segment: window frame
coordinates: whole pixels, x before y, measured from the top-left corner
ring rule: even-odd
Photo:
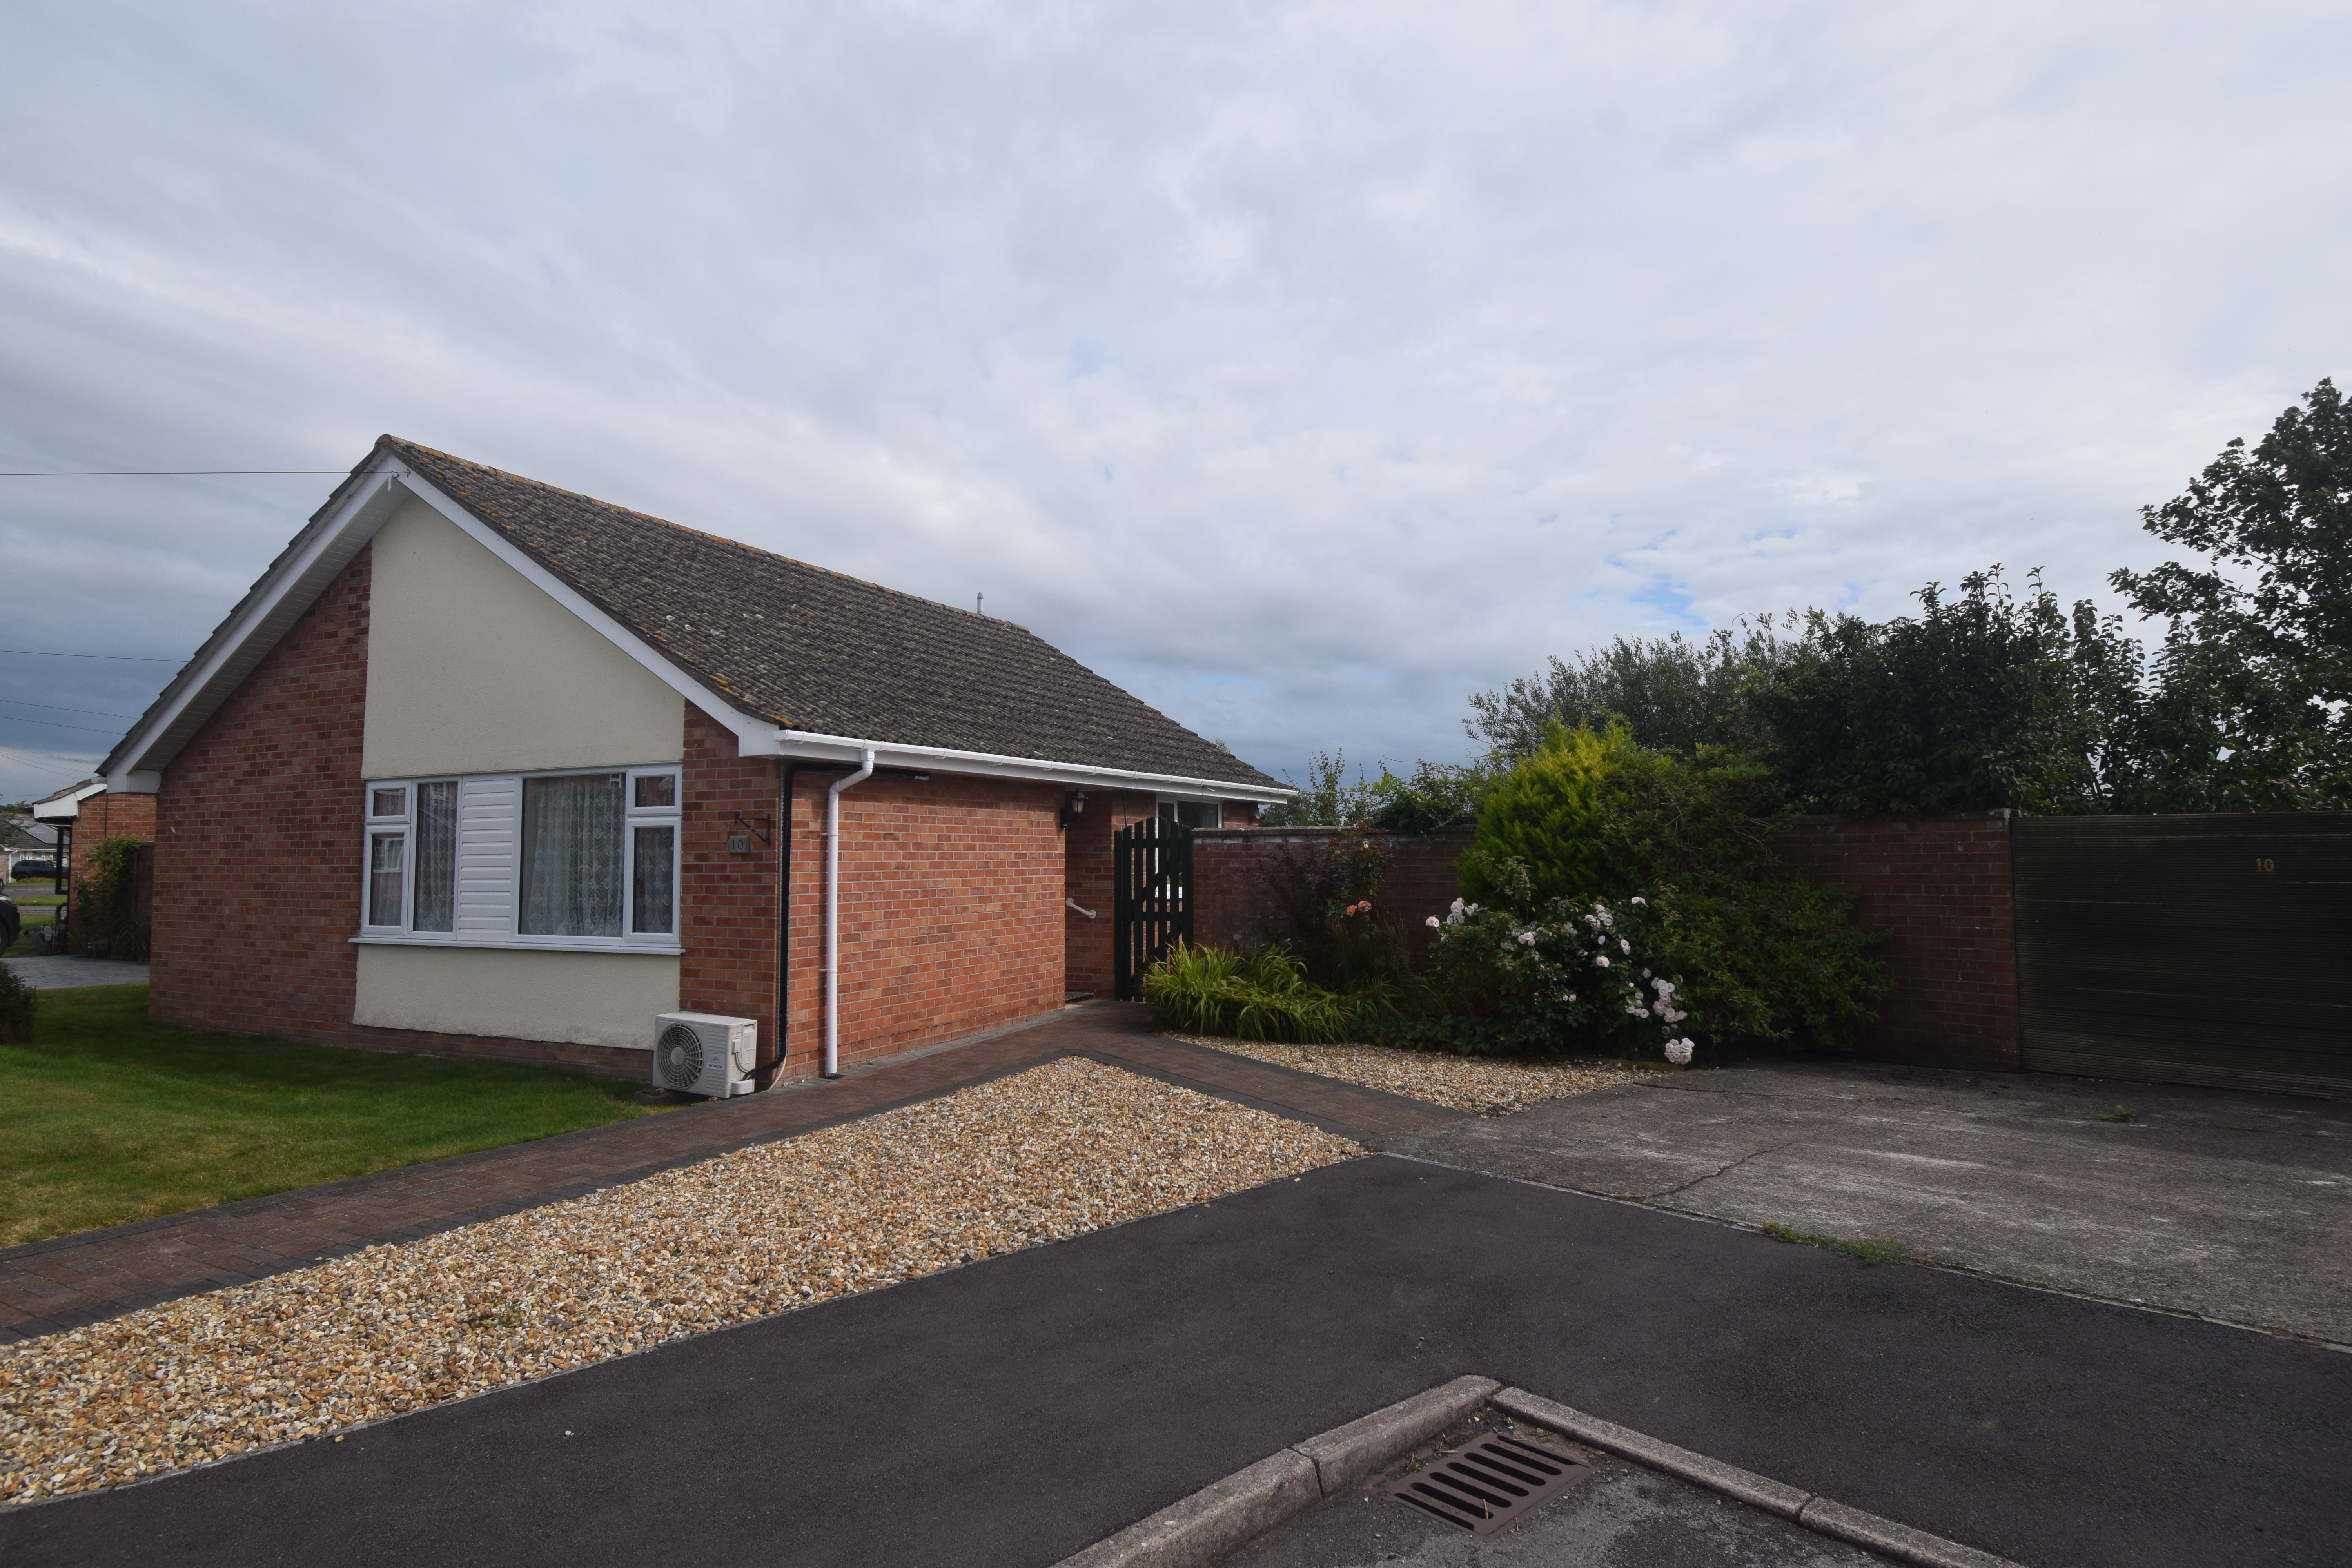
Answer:
[[[630,952],[680,955],[683,910],[683,763],[675,762],[475,774],[430,774],[363,780],[360,923],[353,942],[384,944],[577,952]],[[621,934],[614,936],[547,935],[520,932],[520,866],[525,828],[524,780],[585,773],[618,774],[623,777]],[[458,868],[453,870],[453,924],[463,921],[464,785],[470,780],[488,780],[513,784],[512,845],[514,870],[506,901],[502,930],[495,936],[475,931],[421,931],[415,929],[418,789],[426,784],[449,783],[458,786]],[[670,829],[669,931],[641,931],[636,929],[637,833],[641,826]],[[375,840],[394,837],[403,842],[399,925],[372,923]],[[664,776],[672,779],[668,805],[637,806],[638,780]],[[396,816],[377,814],[377,791],[402,790],[402,812]]]
[[[632,946],[678,946],[682,896],[682,768],[678,763],[624,769],[623,870],[622,881],[623,944]],[[636,931],[637,830],[642,827],[670,827],[669,907],[668,930],[656,932]],[[635,805],[639,780],[667,774],[672,778],[668,805],[646,807]]]
[[[361,928],[362,934],[385,935],[408,932],[413,910],[415,782],[404,781],[370,781],[364,784],[364,830],[362,835]],[[375,910],[375,853],[378,841],[389,838],[402,843],[401,887],[399,896],[399,918],[396,924],[380,924],[371,921]],[[376,811],[378,794],[395,789],[401,792],[402,810],[387,816]]]
[[[1160,794],[1155,798],[1154,815],[1163,819],[1201,829],[1212,829],[1223,826],[1223,798]],[[1206,824],[1181,824],[1180,808],[1184,806],[1205,807],[1216,815],[1217,821]]]

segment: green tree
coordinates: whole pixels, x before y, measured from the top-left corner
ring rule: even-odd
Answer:
[[[2145,574],[2119,569],[2109,579],[2144,617],[2166,617],[2171,626],[2155,661],[2155,684],[2143,729],[2147,809],[2210,810],[2339,809],[2352,804],[2352,412],[2330,378],[2322,380],[2252,448],[2233,438],[2181,497],[2141,512],[2149,533],[2206,557],[2202,566],[2168,561]]]
[[[2102,811],[2137,778],[2132,748],[2138,721],[2140,651],[2113,616],[2102,617],[2087,599],[2067,610],[2032,574],[2024,598],[2011,594],[1998,565],[1962,579],[1959,595],[1947,598],[1934,583],[1919,591],[1920,615],[1877,623],[1813,611],[1801,644],[1753,685],[1752,700],[1770,730],[1767,755],[1795,803],[1807,809],[1863,816],[1943,813],[2009,807],[2042,813]]]
[[[1655,639],[1621,637],[1566,660],[1553,655],[1546,670],[1470,698],[1473,713],[1465,727],[1506,764],[1532,754],[1543,744],[1548,725],[1601,725],[1622,718],[1643,745],[1689,758],[1708,745],[1743,752],[1760,752],[1769,741],[1769,730],[1749,699],[1754,677],[1775,668],[1791,654],[1797,639],[1779,632],[1783,624],[1793,632],[1802,622],[1793,612],[1781,618],[1769,613],[1741,621],[1738,630],[1718,629],[1695,639],[1676,634]]]

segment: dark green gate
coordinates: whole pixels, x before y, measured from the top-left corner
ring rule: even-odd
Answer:
[[[1142,1000],[1141,980],[1144,970],[1179,939],[1189,940],[1192,934],[1192,829],[1154,816],[1114,833],[1115,888],[1114,897],[1115,997],[1123,1000]]]
[[[2137,1079],[2253,1087],[2352,1097],[2352,813],[2215,816],[2019,817],[2012,840],[2019,992],[2024,1065],[2029,1068]]]

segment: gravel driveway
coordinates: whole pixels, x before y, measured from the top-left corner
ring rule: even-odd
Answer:
[[[711,1159],[552,1205],[166,1304],[0,1350],[0,1502],[23,1502],[98,1489],[364,1424],[654,1348],[664,1343],[1213,1199],[1360,1156],[1360,1146],[1309,1125],[1084,1059],[1064,1058],[897,1110]]]
[[[2352,1346],[2352,1106],[2321,1100],[2028,1074],[1981,1073],[1804,1060],[1676,1074],[1384,1141],[1392,1152],[1751,1226],[1774,1224],[1843,1239],[1886,1237],[1962,1269]]]

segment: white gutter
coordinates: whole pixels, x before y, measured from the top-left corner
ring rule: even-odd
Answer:
[[[823,971],[824,1019],[820,1075],[828,1079],[840,1077],[837,1066],[838,1016],[837,986],[838,972],[838,862],[840,796],[844,791],[871,776],[876,770],[876,751],[869,747],[864,750],[860,770],[836,780],[828,790],[825,831],[825,881],[824,952]]]
[[[927,746],[880,742],[867,739],[780,729],[773,732],[774,753],[815,761],[865,761],[871,765],[893,766],[992,775],[1031,781],[1106,788],[1150,789],[1160,793],[1273,804],[1292,799],[1297,792],[1283,786],[1255,785],[1195,776],[1166,775]]]

